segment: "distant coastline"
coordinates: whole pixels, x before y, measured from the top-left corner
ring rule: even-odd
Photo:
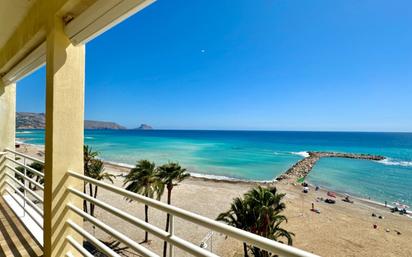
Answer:
[[[45,129],[45,113],[21,112],[16,112],[16,129]],[[89,130],[127,130],[127,128],[115,122],[108,121],[84,120],[84,129]],[[139,126],[133,130],[151,130],[154,128],[147,124],[142,124]]]
[[[45,129],[45,113],[20,112],[16,112],[16,129]],[[114,122],[101,121],[85,120],[84,125],[84,129],[113,129],[117,130],[126,129],[126,127],[120,125]]]

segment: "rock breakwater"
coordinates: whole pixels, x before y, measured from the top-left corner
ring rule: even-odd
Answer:
[[[308,152],[309,156],[301,160],[296,163],[283,174],[276,178],[278,181],[286,179],[294,179],[299,178],[306,177],[321,158],[329,158],[334,157],[339,158],[360,159],[377,161],[385,159],[385,157],[377,155],[361,154],[346,153],[332,152]]]

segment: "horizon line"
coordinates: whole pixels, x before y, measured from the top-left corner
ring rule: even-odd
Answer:
[[[83,129],[88,131],[93,130],[105,130],[122,131],[126,130],[141,131],[148,131],[146,132],[155,131],[211,131],[234,132],[299,132],[322,133],[392,133],[407,134],[411,134],[412,131],[371,131],[349,130],[280,130],[272,129],[274,130],[262,129],[188,129],[182,128],[184,129],[172,128],[158,128],[148,129],[128,128],[123,129]],[[16,130],[46,130],[43,128],[16,128]]]

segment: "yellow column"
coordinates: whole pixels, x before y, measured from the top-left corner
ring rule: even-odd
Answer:
[[[4,85],[0,78],[0,152],[3,152],[5,148],[8,148],[14,150],[15,146],[15,130],[16,96],[16,84]],[[1,190],[3,190],[3,182],[6,177],[4,176],[5,172],[11,172],[7,169],[3,169],[4,165],[6,162],[1,154],[0,159],[0,180]]]
[[[0,152],[2,152],[5,148],[9,148],[14,149],[15,143],[15,123],[16,101],[16,84],[10,84],[5,86],[0,78]]]
[[[63,31],[63,25],[60,18],[53,21],[47,37],[46,80],[46,103],[45,172],[44,217],[44,257],[57,257],[64,256],[69,251],[76,256],[77,252],[71,248],[66,239],[66,235],[71,235],[81,244],[83,239],[67,226],[66,220],[70,219],[79,225],[83,225],[82,219],[67,210],[66,205],[69,201],[82,209],[82,200],[66,193],[68,185],[83,191],[82,182],[67,176],[67,170],[83,172],[84,87],[85,65],[85,46],[73,46]]]

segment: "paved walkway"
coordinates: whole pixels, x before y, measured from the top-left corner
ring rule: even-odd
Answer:
[[[30,233],[26,230],[24,226],[5,202],[3,198],[0,195],[0,257],[39,257],[43,255],[41,247],[32,237]]]

